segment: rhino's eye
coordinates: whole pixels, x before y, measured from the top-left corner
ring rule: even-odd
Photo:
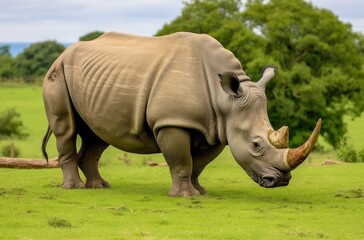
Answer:
[[[256,156],[258,156],[263,155],[264,151],[263,147],[260,141],[259,140],[257,141],[253,141],[250,143],[252,151],[251,150],[251,154],[252,154]]]
[[[260,144],[256,142],[253,142],[252,145],[254,149],[259,149],[260,148]]]

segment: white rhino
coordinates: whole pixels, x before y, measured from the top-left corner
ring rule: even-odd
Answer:
[[[128,152],[147,154],[161,152],[169,166],[173,184],[168,195],[173,196],[200,195],[207,191],[198,183],[198,177],[207,164],[217,157],[226,145],[230,145],[233,156],[253,180],[264,187],[274,187],[287,185],[291,177],[290,171],[303,162],[314,146],[320,131],[321,120],[319,120],[313,133],[307,142],[297,149],[288,149],[288,128],[284,127],[277,131],[273,130],[267,115],[267,100],[264,91],[266,85],[275,74],[275,67],[266,67],[261,78],[256,84],[245,74],[239,61],[217,41],[208,35],[188,33],[180,33],[159,37],[143,37],[117,33],[107,33],[92,41],[79,42],[67,48],[52,65],[45,78],[43,86],[43,95],[49,126],[43,141],[42,150],[47,159],[45,148],[51,134],[55,134],[60,163],[63,173],[63,188],[96,188],[109,187],[108,183],[99,175],[98,162],[103,151],[110,145]],[[80,152],[76,150],[76,135],[82,138],[82,146]],[[87,180],[85,185],[79,176],[78,167],[82,170]]]

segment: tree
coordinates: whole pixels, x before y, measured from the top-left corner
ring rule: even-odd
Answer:
[[[295,146],[307,139],[312,130],[308,126],[313,127],[318,118],[322,117],[324,121],[321,133],[328,142],[334,146],[338,144],[347,130],[342,117],[348,115],[354,117],[359,116],[364,109],[364,103],[361,99],[364,93],[364,38],[361,34],[353,32],[350,25],[342,23],[332,12],[314,7],[313,5],[302,0],[248,0],[242,12],[241,2],[236,0],[193,0],[186,3],[180,16],[164,26],[156,35],[162,35],[180,31],[186,31],[209,34],[221,42],[226,48],[230,49],[241,62],[248,75],[253,79],[259,79],[262,67],[266,65],[275,65],[279,66],[278,75],[267,87],[268,109],[270,120],[275,128],[285,125],[290,125],[291,141],[291,146]]]
[[[64,45],[58,43],[54,41],[46,41],[44,42],[34,43],[27,48],[15,58],[15,62],[14,66],[16,71],[16,75],[21,77],[25,77],[27,81],[32,80],[36,77],[45,75],[51,65],[54,61],[65,49]]]
[[[13,64],[13,58],[11,57],[10,50],[10,46],[8,45],[3,45],[5,46],[0,46],[0,78],[10,78],[14,75]]]
[[[8,45],[2,45],[4,46],[0,46],[0,56],[11,56],[10,51],[10,46]]]
[[[103,34],[104,34],[104,32],[98,31],[93,31],[95,32],[91,32],[80,37],[79,40],[82,41],[87,41],[92,40],[97,38]]]
[[[180,31],[184,31],[198,33],[203,33],[208,34],[218,40],[223,46],[232,51],[241,62],[243,66],[247,63],[251,61],[257,56],[263,55],[261,46],[264,44],[264,40],[255,34],[253,30],[248,29],[242,18],[240,10],[242,6],[241,1],[237,0],[197,0],[193,1],[185,2],[185,6],[182,11],[181,15],[171,22],[163,26],[163,28],[156,33],[157,36],[169,34]]]
[[[188,31],[198,33],[209,33],[217,31],[223,26],[225,22],[233,19],[239,13],[239,9],[241,5],[240,1],[236,0],[211,0],[207,1],[201,0],[194,0],[196,1],[184,2],[185,6],[182,11],[181,15],[179,16],[170,23],[164,25],[162,29],[158,31],[156,35],[163,35],[168,34],[179,31]]]
[[[237,0],[197,0],[193,1],[185,2],[185,6],[182,11],[181,15],[169,23],[164,25],[156,34],[158,36],[169,34],[180,31],[184,31],[196,33],[205,33],[219,40],[222,45],[234,52],[235,56],[241,60],[242,64],[246,63],[252,60],[255,55],[260,55],[261,48],[260,47],[263,43],[262,39],[254,34],[252,30],[248,29],[242,19],[240,10],[242,6],[241,1]]]
[[[273,124],[277,126],[287,123],[293,128],[293,142],[297,143],[309,136],[310,132],[307,126],[312,126],[318,117],[322,117],[324,121],[321,133],[329,143],[336,147],[347,130],[342,117],[348,115],[354,117],[359,116],[364,109],[364,103],[361,98],[364,93],[364,70],[363,65],[364,61],[363,40],[363,36],[353,32],[350,25],[342,23],[333,13],[325,9],[320,9],[307,2],[300,0],[271,0],[266,3],[259,0],[249,0],[242,15],[249,28],[256,31],[264,41],[264,55],[271,58],[280,68],[280,75],[270,84],[267,94],[269,101],[269,112]],[[246,67],[248,72],[258,67],[256,63],[250,62]],[[255,62],[265,61],[261,58]]]

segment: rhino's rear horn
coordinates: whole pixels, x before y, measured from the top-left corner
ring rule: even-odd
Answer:
[[[270,143],[274,146],[279,149],[286,148],[288,148],[289,138],[289,130],[287,126],[283,126],[278,130],[277,131],[271,130],[268,133],[268,139]]]
[[[294,149],[288,149],[287,155],[285,160],[287,165],[292,169],[290,170],[292,170],[301,164],[307,157],[314,147],[317,141],[320,132],[322,119],[319,119],[314,130],[311,135],[309,139],[302,145]]]

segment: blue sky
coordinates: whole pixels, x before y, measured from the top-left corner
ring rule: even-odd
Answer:
[[[183,5],[181,0],[51,0],[0,0],[0,42],[35,42],[49,40],[55,40],[59,42],[76,42],[80,36],[95,30],[106,31],[117,31],[148,36],[152,35],[166,23],[170,21],[180,14]],[[364,34],[364,0],[306,0],[321,8],[325,8],[330,10],[336,14],[342,21],[351,23],[354,31],[360,32]]]

